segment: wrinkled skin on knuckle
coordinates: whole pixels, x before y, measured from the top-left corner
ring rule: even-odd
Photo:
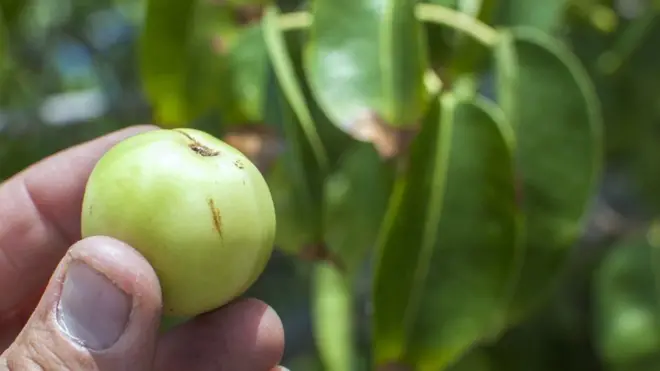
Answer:
[[[71,345],[62,343],[68,341],[58,337],[50,330],[41,328],[39,329],[33,329],[27,333],[21,334],[17,340],[5,353],[5,361],[7,366],[7,370],[44,371],[68,371],[79,370],[81,371],[96,370],[94,363],[82,352],[70,351]]]

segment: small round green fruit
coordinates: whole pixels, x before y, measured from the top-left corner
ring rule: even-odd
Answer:
[[[192,316],[218,308],[245,292],[263,271],[272,252],[276,227],[275,211],[271,194],[266,181],[253,163],[239,151],[222,141],[202,131],[191,129],[162,129],[142,133],[124,140],[113,147],[100,159],[91,173],[84,194],[81,224],[82,236],[105,235],[126,242],[138,250],[151,264],[160,280],[163,298],[163,314],[171,316]]]

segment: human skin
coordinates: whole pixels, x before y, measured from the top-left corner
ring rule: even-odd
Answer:
[[[163,334],[158,333],[158,321],[163,307],[158,279],[146,260],[133,248],[120,241],[101,236],[80,239],[80,212],[85,184],[94,165],[107,150],[124,138],[156,128],[152,126],[137,126],[118,131],[58,153],[28,168],[0,185],[0,294],[0,370],[19,369],[34,370],[133,370],[137,371],[200,370],[268,371],[277,369],[283,350],[283,332],[280,318],[266,303],[253,299],[239,300],[200,316]],[[69,268],[77,264],[86,266],[105,277],[132,300],[130,319],[117,341],[100,350],[72,338],[58,319],[58,306]]]

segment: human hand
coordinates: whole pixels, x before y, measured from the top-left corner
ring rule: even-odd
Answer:
[[[154,128],[149,125],[121,130],[61,152],[34,165],[0,185],[0,353],[0,370],[153,371],[207,370],[256,371],[277,370],[283,351],[283,331],[280,319],[269,306],[255,299],[237,301],[212,312],[204,314],[163,334],[159,334],[161,307],[161,292],[157,277],[150,265],[136,250],[120,241],[102,236],[80,239],[80,212],[85,184],[96,162],[114,144],[127,137]]]

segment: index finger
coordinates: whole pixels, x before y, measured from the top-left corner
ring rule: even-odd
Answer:
[[[40,294],[39,290],[45,286],[50,276],[70,245],[80,239],[80,217],[83,194],[87,180],[93,168],[102,155],[119,141],[139,133],[155,129],[155,126],[146,125],[131,127],[114,132],[55,154],[31,166],[0,185],[0,292],[4,294],[0,299],[0,321],[22,310],[26,300]]]

